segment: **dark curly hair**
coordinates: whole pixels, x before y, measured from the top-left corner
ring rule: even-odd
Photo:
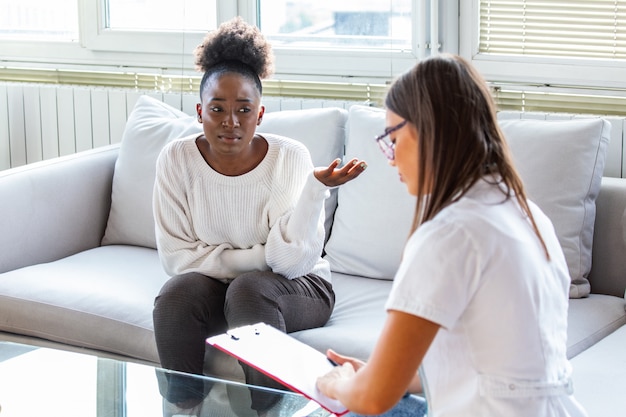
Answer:
[[[262,93],[261,80],[272,75],[274,67],[274,58],[271,46],[267,41],[258,28],[245,22],[242,18],[238,16],[220,25],[217,30],[208,33],[201,44],[196,47],[194,51],[196,69],[204,72],[199,93],[202,95],[206,81],[212,75],[219,75],[229,72],[234,72],[244,76],[254,81],[260,93]]]

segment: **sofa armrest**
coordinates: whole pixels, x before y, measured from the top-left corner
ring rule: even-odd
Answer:
[[[0,173],[0,273],[26,266],[56,260],[100,245],[109,213],[113,173],[119,145],[104,147],[6,170]]]
[[[592,255],[592,267],[589,277],[592,293],[612,295],[623,298],[626,287],[626,178],[616,178],[604,177],[596,204],[597,208],[594,229],[594,235]]]

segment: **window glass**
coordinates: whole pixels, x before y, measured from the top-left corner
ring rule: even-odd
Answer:
[[[219,23],[240,14],[246,21],[256,23],[273,44],[276,55],[276,76],[285,79],[315,80],[342,82],[349,78],[354,82],[386,81],[412,66],[415,61],[432,53],[432,45],[441,45],[439,51],[458,52],[458,2],[442,0],[180,0],[0,0],[0,46],[5,62],[21,66],[36,62],[61,68],[72,68],[76,65],[92,65],[94,69],[137,68],[147,73],[177,70],[193,72],[193,59],[191,52],[207,32],[216,28]],[[37,39],[71,41],[53,48]],[[20,16],[25,14],[31,17],[26,24]],[[26,42],[14,42],[22,38]]]
[[[107,27],[113,29],[136,30],[171,31],[187,30],[192,31],[206,31],[216,28],[216,0],[186,0],[174,2],[170,0],[105,0],[107,15]]]
[[[259,26],[267,37],[277,46],[303,48],[323,48],[336,47],[372,49],[410,49],[412,38],[412,0],[259,0]]]
[[[0,5],[0,39],[21,40],[54,41],[78,41],[78,9],[76,0],[1,0]]]

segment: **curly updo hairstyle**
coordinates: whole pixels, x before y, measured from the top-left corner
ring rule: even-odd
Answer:
[[[207,80],[210,76],[233,72],[248,78],[254,82],[260,94],[262,94],[262,88],[261,79],[267,78],[272,75],[274,68],[274,56],[270,45],[258,28],[245,22],[242,18],[238,16],[220,25],[217,30],[208,33],[201,44],[196,47],[194,51],[196,69],[204,72],[200,88],[200,95],[202,95]]]

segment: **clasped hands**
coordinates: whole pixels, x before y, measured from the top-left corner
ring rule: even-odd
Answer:
[[[367,167],[366,163],[356,158],[354,158],[347,163],[342,168],[337,168],[341,162],[341,159],[337,158],[327,167],[316,167],[314,170],[314,176],[325,185],[329,187],[336,187],[344,184],[359,176]]]

